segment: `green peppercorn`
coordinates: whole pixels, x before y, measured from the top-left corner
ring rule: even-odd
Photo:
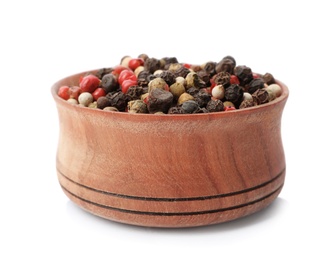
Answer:
[[[131,113],[146,113],[148,112],[147,105],[141,100],[133,100],[128,102],[128,112]]]
[[[175,82],[177,83],[175,83],[171,85],[170,86],[170,91],[173,95],[176,100],[181,96],[181,94],[185,93],[185,87],[183,83]]]
[[[189,100],[194,100],[194,97],[186,92],[185,92],[181,94],[178,100],[177,104],[180,105],[184,102],[185,102]]]
[[[151,80],[148,85],[148,92],[149,92],[154,89],[158,88],[161,89],[165,89],[167,85],[168,86],[165,80],[161,78],[156,78],[152,80]]]
[[[108,111],[119,112],[119,111],[116,107],[112,107],[111,106],[103,108],[104,111]]]
[[[205,82],[203,82],[196,72],[189,72],[185,78],[186,82],[186,89],[188,89],[192,87],[201,88],[205,87]]]

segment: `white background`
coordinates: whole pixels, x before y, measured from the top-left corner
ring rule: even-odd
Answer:
[[[1,31],[0,50],[1,121],[0,126],[0,259],[210,259],[310,259],[330,259],[329,238],[330,228],[329,195],[329,134],[329,88],[330,55],[329,27],[330,21],[326,1],[143,1],[32,1],[1,1],[0,6],[0,27]],[[153,57],[176,56],[178,60],[197,64],[211,60],[218,61],[226,55],[234,56],[238,64],[250,66],[254,71],[262,73],[269,72],[289,86],[290,95],[282,117],[282,136],[286,155],[287,173],[285,185],[280,195],[270,207],[251,216],[231,222],[212,226],[186,229],[159,229],[138,227],[111,222],[94,216],[82,210],[69,201],[60,188],[56,177],[55,158],[58,134],[58,121],[56,108],[50,93],[50,87],[55,81],[77,72],[116,65],[124,55],[136,56],[143,52]]]

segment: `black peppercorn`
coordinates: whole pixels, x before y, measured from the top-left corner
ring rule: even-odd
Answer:
[[[103,76],[101,82],[101,86],[106,93],[112,92],[118,89],[119,87],[119,85],[116,78],[113,74],[109,73]]]
[[[143,53],[139,55],[138,54],[138,58],[140,58],[145,61],[148,57],[148,55],[144,53]]]
[[[101,97],[99,97],[96,102],[97,104],[97,108],[102,109],[108,106],[110,106],[110,101],[107,97],[103,96]]]
[[[165,81],[169,86],[175,83],[175,78],[176,78],[173,72],[169,71],[165,71],[161,72],[158,76],[159,77],[165,80]]]
[[[240,103],[241,103],[244,93],[243,88],[236,84],[232,84],[227,88],[225,90],[225,99],[228,101],[232,102],[235,106],[235,107],[239,107]]]
[[[112,72],[113,70],[113,68],[101,68],[103,69],[99,69],[96,74],[96,76],[100,79],[102,79],[103,76]]]
[[[141,98],[140,97],[143,93],[144,92],[143,87],[139,86],[133,86],[129,88],[128,89],[126,95],[128,96],[129,100],[133,100]]]
[[[243,100],[240,105],[239,108],[240,109],[251,107],[255,105],[254,101],[250,99],[246,99],[248,100]]]
[[[181,77],[185,78],[191,71],[185,67],[184,66],[180,66],[179,68],[174,71],[175,78],[176,77]]]
[[[270,73],[265,73],[262,77],[262,78],[268,86],[269,85],[276,83],[275,82],[275,80],[272,74]]]
[[[194,95],[194,99],[198,104],[201,107],[206,107],[208,103],[211,99],[211,94],[210,94],[203,90],[201,90]]]
[[[170,64],[178,63],[178,61],[176,57],[164,57],[163,60],[165,61],[165,65]]]
[[[202,108],[201,108],[195,113],[209,113],[209,111],[204,107]]]
[[[151,73],[154,73],[155,71],[160,69],[161,68],[161,64],[160,60],[159,60],[155,58],[147,58],[144,63],[144,66],[145,70]]]
[[[238,77],[240,84],[240,85],[244,87],[246,85],[253,79],[252,69],[244,65],[239,65],[241,66],[236,66],[234,70],[234,74]]]
[[[190,114],[195,113],[199,110],[199,106],[197,102],[193,100],[189,100],[184,102],[183,102],[181,106],[181,107],[184,112],[184,113],[188,113]]]
[[[125,111],[125,110],[127,106],[127,102],[128,104],[129,99],[127,95],[120,91],[119,92],[115,92],[109,93],[105,96],[109,99],[110,103],[109,107],[110,106],[115,107],[120,111]]]
[[[184,114],[184,112],[181,106],[173,106],[175,107],[170,107],[168,111],[168,114]]]
[[[255,91],[252,95],[253,101],[258,105],[263,104],[269,102],[269,94],[265,88],[261,89],[259,89]]]
[[[236,62],[234,58],[230,56],[226,56],[217,64],[215,69],[216,73],[223,72],[227,72],[231,74],[233,74],[234,69],[236,65]]]
[[[211,85],[209,73],[208,73],[204,70],[200,70],[196,72],[198,73],[197,74],[202,81],[204,82],[206,87],[209,87]]]
[[[151,73],[145,70],[142,70],[138,75],[138,77],[136,78],[143,80],[147,80],[147,78],[150,74],[151,76]]]
[[[222,59],[228,59],[232,60],[233,63],[235,68],[236,64],[236,60],[234,59],[235,58],[229,55],[226,56]]]
[[[229,87],[230,85],[230,81],[231,75],[227,72],[223,71],[218,73],[217,73],[214,78],[214,83],[215,81],[216,85],[221,85],[225,88]]]
[[[211,77],[216,73],[215,69],[216,65],[216,62],[210,62],[212,61],[205,63],[203,68],[210,76]]]
[[[148,82],[149,82],[154,79],[158,77],[157,76],[152,74],[150,74],[147,78]]]
[[[206,108],[209,112],[219,112],[224,110],[224,105],[222,101],[220,100],[212,99],[207,103]]]
[[[154,88],[156,89],[152,89],[149,93],[147,106],[150,113],[153,113],[161,111],[161,112],[165,113],[168,111],[172,104],[173,100],[173,96],[171,92],[158,88]]]
[[[145,70],[141,71],[138,75],[138,85],[143,87],[147,87],[149,83],[150,80],[149,79],[152,74],[149,72]]]
[[[192,96],[194,97],[200,90],[199,88],[195,87],[191,87],[187,89],[186,92]]]
[[[247,85],[245,87],[248,93],[252,94],[258,89],[264,88],[264,83],[265,83],[263,79],[261,78],[258,78],[254,79]]]

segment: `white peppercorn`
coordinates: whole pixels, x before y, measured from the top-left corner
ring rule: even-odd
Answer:
[[[80,104],[86,107],[91,103],[93,102],[93,97],[91,93],[87,92],[84,92],[80,94],[78,98],[78,100],[79,104]]]
[[[216,85],[212,90],[212,96],[217,99],[223,99],[225,95],[225,88],[221,85]]]

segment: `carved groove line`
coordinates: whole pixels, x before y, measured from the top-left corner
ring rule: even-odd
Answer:
[[[270,197],[280,191],[283,186],[283,184],[275,190],[263,197],[253,201],[246,203],[230,207],[218,209],[204,211],[188,212],[156,212],[138,211],[118,208],[100,204],[87,200],[76,195],[69,191],[65,188],[62,185],[62,189],[72,196],[80,200],[90,204],[94,206],[100,207],[105,209],[110,210],[118,211],[123,213],[136,214],[142,215],[161,216],[190,216],[195,215],[212,214],[227,211],[234,210],[245,207],[249,206],[262,201]]]
[[[278,179],[278,178],[284,174],[285,170],[285,167],[279,174],[272,179],[268,181],[250,188],[233,192],[214,195],[206,196],[195,197],[177,198],[162,198],[146,197],[127,195],[115,193],[104,191],[87,186],[79,183],[71,179],[65,175],[58,169],[57,170],[59,174],[69,181],[74,184],[92,191],[106,195],[111,196],[127,199],[141,200],[148,201],[164,201],[169,202],[186,201],[205,200],[214,199],[237,195],[252,191],[264,187]]]

